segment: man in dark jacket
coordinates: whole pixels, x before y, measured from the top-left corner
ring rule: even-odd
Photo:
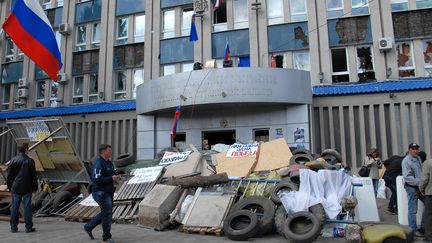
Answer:
[[[396,181],[396,177],[400,175],[402,175],[402,168],[401,164],[404,157],[405,156],[401,156],[395,155],[383,162],[386,169],[383,178],[385,181],[386,186],[390,189],[392,193],[388,206],[388,211],[392,213],[397,213],[397,198]]]
[[[91,239],[94,239],[92,231],[98,224],[102,224],[103,232],[103,241],[108,242],[114,242],[110,232],[111,230],[112,218],[113,196],[115,191],[114,182],[119,181],[120,177],[115,174],[114,166],[109,159],[112,155],[112,150],[110,145],[106,144],[99,145],[99,155],[93,163],[92,174],[92,196],[101,208],[101,212],[84,225],[84,229]]]
[[[26,154],[28,150],[28,143],[24,143],[17,146],[19,154],[13,158],[12,158],[10,163],[7,181],[7,185],[12,194],[12,206],[10,224],[12,233],[16,233],[18,229],[19,217],[18,212],[21,201],[23,201],[25,225],[27,233],[34,232],[36,228],[33,228],[32,215],[32,208],[31,204],[32,198],[32,192],[36,191],[38,187],[35,165],[35,161]]]

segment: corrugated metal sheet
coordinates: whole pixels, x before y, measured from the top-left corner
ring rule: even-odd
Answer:
[[[107,102],[67,106],[62,107],[48,108],[37,108],[25,110],[9,111],[0,112],[0,120],[8,119],[27,118],[35,117],[58,116],[81,114],[95,113],[102,112],[123,111],[128,110],[136,110],[136,104],[135,100],[129,100],[127,101],[115,102],[111,103]]]
[[[347,95],[354,94],[377,93],[385,92],[408,91],[413,90],[432,89],[432,79],[411,79],[409,80],[387,81],[374,82],[366,83],[355,83],[332,85],[322,85],[313,87],[313,96],[326,96]]]

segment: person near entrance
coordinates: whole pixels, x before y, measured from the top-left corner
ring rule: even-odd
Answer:
[[[401,164],[404,157],[405,156],[394,155],[390,157],[390,158],[383,162],[383,163],[386,168],[383,178],[387,187],[391,190],[391,195],[388,206],[388,211],[391,213],[397,213],[397,195],[396,180],[397,176],[403,175],[402,174],[402,166]]]
[[[10,223],[12,233],[16,233],[18,231],[19,215],[19,208],[22,200],[23,204],[26,233],[34,232],[36,228],[33,228],[32,215],[32,208],[31,204],[32,200],[32,192],[36,192],[38,188],[37,176],[35,166],[35,161],[27,155],[28,149],[28,143],[24,143],[19,145],[18,146],[18,155],[11,159],[7,180],[7,185],[12,194],[12,205]]]
[[[419,187],[420,192],[424,195],[425,216],[426,218],[424,224],[425,241],[432,242],[432,159],[428,159],[430,160],[427,160],[423,163],[421,181]]]
[[[106,144],[101,144],[99,147],[99,155],[93,163],[92,174],[92,195],[94,199],[98,204],[101,210],[101,212],[94,217],[87,223],[84,225],[84,229],[91,239],[95,239],[91,231],[99,224],[102,224],[103,234],[102,238],[104,242],[113,242],[111,232],[112,216],[113,198],[115,189],[114,182],[118,182],[120,178],[115,172],[114,167],[110,159],[112,155],[112,149],[110,145]]]
[[[377,196],[378,187],[379,183],[380,176],[379,175],[379,171],[382,167],[382,163],[380,158],[380,154],[377,148],[371,148],[368,153],[366,157],[364,158],[363,163],[365,166],[370,167],[370,171],[369,175],[372,179],[374,189],[375,197]]]
[[[415,143],[411,143],[408,147],[408,152],[402,162],[402,174],[405,182],[404,187],[407,193],[408,199],[408,223],[410,227],[413,231],[416,236],[421,236],[421,232],[422,227],[418,228],[417,227],[416,217],[418,200],[424,201],[418,187],[421,179],[422,169],[422,164],[420,159],[418,155],[419,151],[419,145]],[[424,218],[423,216],[421,227],[423,226]]]

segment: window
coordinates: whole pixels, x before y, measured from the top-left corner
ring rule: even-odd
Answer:
[[[291,18],[291,22],[294,22],[307,21],[307,15],[306,0],[290,0]]]
[[[145,15],[137,15],[139,16],[135,16],[135,20],[134,37],[134,42],[144,42],[145,32]]]
[[[284,54],[272,54],[270,58],[270,66],[273,67],[278,68],[282,68],[286,67],[286,59]]]
[[[392,11],[401,11],[408,10],[408,0],[391,0],[391,7]]]
[[[64,0],[57,0],[56,2],[56,6],[59,7],[63,6],[64,4]]]
[[[431,8],[432,6],[432,0],[416,0],[416,7],[417,9],[424,8]]]
[[[80,25],[82,26],[77,26],[77,34],[76,39],[75,50],[79,51],[84,50],[86,50],[86,25]]]
[[[135,69],[134,72],[133,88],[132,93],[132,98],[135,99],[136,99],[136,90],[139,85],[143,83],[144,83],[144,69]]]
[[[339,48],[335,49],[331,49],[332,67],[332,81],[336,83],[339,82],[348,82],[349,80],[349,73],[347,61],[347,57],[346,48]]]
[[[268,0],[267,3],[267,10],[268,24],[270,25],[275,24],[279,24],[284,22],[283,4],[283,0]]]
[[[43,9],[47,9],[51,8],[52,4],[52,1],[50,0],[43,0],[42,3],[42,5]]]
[[[423,50],[424,60],[425,68],[429,69],[432,73],[432,40],[423,40],[422,42],[423,46]],[[431,76],[431,73],[429,73],[429,76]]]
[[[125,71],[118,71],[117,73],[116,71],[115,82],[114,99],[117,100],[127,99],[126,98],[126,85],[127,77]]]
[[[248,10],[249,12],[248,5],[248,0],[234,0],[234,29],[247,28],[248,28]]]
[[[193,71],[193,65],[195,64],[191,63],[182,63],[181,66],[181,72],[184,72]]]
[[[96,74],[92,74],[91,76],[90,74],[89,89],[88,87],[89,93],[88,98],[88,102],[96,102],[98,98],[98,75]]]
[[[168,10],[163,12],[163,22],[162,35],[162,39],[175,37],[175,10]]]
[[[352,8],[357,8],[368,7],[368,0],[352,0]]]
[[[91,44],[92,48],[96,48],[100,46],[100,23],[94,23],[92,26],[92,37]]]
[[[415,76],[415,71],[414,62],[412,54],[412,47],[411,43],[407,42],[403,42],[405,43],[397,43],[396,48],[398,57],[399,77],[403,78],[404,77],[411,77]]]
[[[362,46],[356,48],[357,56],[357,66],[358,80],[361,81],[366,81],[375,80],[374,64],[373,59],[372,48],[369,46]]]
[[[170,75],[175,73],[175,65],[164,65],[163,68],[163,75],[161,76],[165,76]]]
[[[182,16],[182,23],[181,32],[181,36],[188,36],[190,35],[191,21],[192,16],[194,11],[192,10],[194,9],[183,9]]]
[[[117,44],[126,44],[128,41],[128,18],[119,18],[117,22],[117,33],[116,40]]]
[[[51,80],[50,82],[51,84],[50,101],[50,107],[57,107],[58,95],[58,93],[59,83]]]
[[[343,11],[344,7],[343,4],[343,0],[327,0],[327,17],[330,18],[335,18],[342,17],[343,15]]]
[[[46,84],[45,81],[40,81],[36,82],[36,107],[44,107],[45,95],[45,88]]]
[[[296,51],[298,52],[293,52],[293,68],[296,69],[301,70],[310,71],[310,61],[309,52],[307,51]]]
[[[213,17],[213,31],[216,32],[227,30],[227,15],[226,4],[226,0],[221,0],[222,4],[215,10],[217,11],[213,11],[214,16]]]
[[[5,62],[9,62],[14,60],[15,49],[14,48],[14,44],[11,38],[6,38],[6,47],[5,58]]]
[[[83,76],[79,76],[74,78],[73,87],[73,103],[82,103],[83,101],[83,84],[84,78]]]
[[[6,110],[9,109],[10,99],[11,85],[2,85],[2,110]]]
[[[253,130],[254,134],[254,141],[259,142],[268,142],[269,140],[269,129],[255,129]]]

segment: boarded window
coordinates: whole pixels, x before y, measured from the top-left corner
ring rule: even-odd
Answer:
[[[144,58],[144,45],[141,43],[137,43],[139,44],[134,44],[118,46],[114,48],[114,60],[113,64],[115,69],[132,68],[137,67],[141,67],[143,66]]]
[[[369,16],[360,16],[362,17],[357,17],[338,19],[328,20],[328,26],[330,46],[346,45],[351,44],[359,44],[372,43],[371,25],[370,23]]]
[[[96,73],[98,72],[99,60],[99,50],[95,50],[80,52],[75,52],[73,55],[73,62],[72,75],[77,75],[89,73]]]
[[[430,19],[432,15],[432,9],[424,9],[420,10],[405,12],[401,12],[393,13],[393,21],[394,33],[395,39],[404,39],[408,38],[421,37],[432,36],[432,23]]]

